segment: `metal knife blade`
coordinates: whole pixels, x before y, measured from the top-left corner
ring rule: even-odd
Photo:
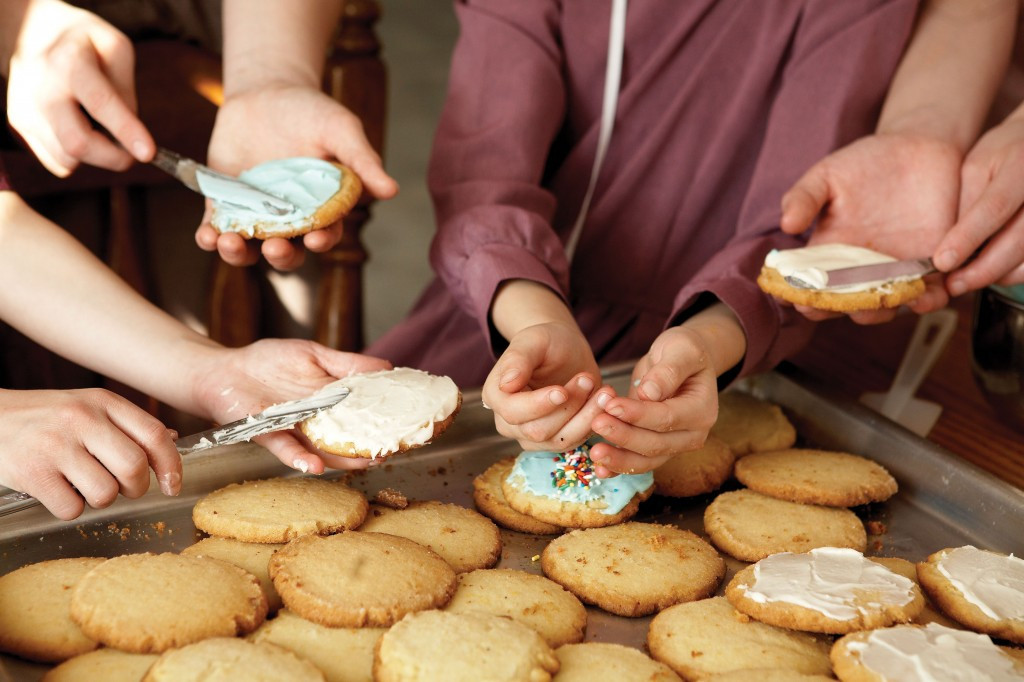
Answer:
[[[890,280],[901,277],[914,276],[921,276],[937,271],[930,258],[905,260],[835,269],[824,271],[825,279],[825,285],[821,287],[815,285],[797,276],[791,275],[785,277],[786,281],[792,286],[799,288],[812,289],[828,289],[864,283]]]

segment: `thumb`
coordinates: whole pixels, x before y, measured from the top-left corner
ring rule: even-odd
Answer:
[[[392,365],[389,361],[372,356],[355,353],[339,351],[318,344],[314,345],[318,362],[325,372],[333,377],[343,378],[352,374],[374,371],[391,369]]]
[[[783,231],[790,234],[798,234],[809,228],[815,219],[831,198],[831,190],[823,165],[819,163],[810,168],[784,195],[781,202],[782,215],[780,221],[780,226]]]

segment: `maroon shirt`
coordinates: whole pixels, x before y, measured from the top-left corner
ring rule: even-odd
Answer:
[[[799,348],[809,336],[810,324],[760,291],[755,280],[767,251],[800,245],[778,229],[781,196],[804,171],[829,152],[870,131],[912,25],[915,0],[635,0],[628,6],[623,74],[614,131],[573,263],[569,266],[563,249],[587,187],[597,143],[610,17],[610,0],[464,0],[455,5],[462,30],[453,57],[447,100],[435,140],[429,174],[438,227],[430,258],[438,278],[428,287],[409,317],[366,350],[396,363],[452,376],[461,386],[480,385],[494,362],[487,311],[501,281],[522,277],[548,285],[569,302],[600,363],[640,357],[664,327],[681,322],[713,296],[727,304],[739,317],[748,339],[742,374],[766,370]]]

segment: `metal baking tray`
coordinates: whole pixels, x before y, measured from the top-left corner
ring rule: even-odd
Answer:
[[[798,444],[863,454],[885,465],[899,481],[901,491],[887,502],[856,509],[864,521],[880,521],[886,531],[869,537],[869,553],[918,561],[937,549],[967,544],[1002,552],[1024,553],[1024,493],[858,404],[840,399],[793,367],[785,365],[779,370],[742,381],[739,388],[781,405],[801,435]],[[178,551],[200,538],[191,520],[191,507],[204,494],[234,481],[295,474],[258,446],[238,444],[185,457],[184,489],[178,498],[165,498],[154,487],[138,500],[121,499],[107,510],[90,510],[74,522],[57,521],[39,506],[0,519],[0,574],[40,560],[78,556],[112,556],[134,552]],[[516,444],[496,434],[491,413],[482,407],[478,390],[465,394],[462,411],[450,429],[436,443],[390,460],[352,477],[352,484],[371,495],[385,486],[397,489],[414,499],[436,499],[472,507],[472,479],[494,461],[519,452]],[[703,535],[703,510],[712,495],[679,501],[655,496],[643,504],[636,520],[672,523]],[[586,641],[612,641],[643,648],[650,618],[623,618],[590,607]],[[541,573],[537,556],[551,538],[502,530],[503,548],[499,566]],[[0,680],[38,680],[47,667],[0,655]],[[606,380],[622,392],[628,384],[630,367],[623,364],[606,370]],[[745,564],[729,559],[727,579]]]

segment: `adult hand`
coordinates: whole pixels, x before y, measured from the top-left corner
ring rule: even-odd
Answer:
[[[154,417],[123,398],[102,389],[18,391],[0,390],[0,484],[33,495],[54,515],[67,521],[81,515],[85,503],[95,508],[103,508],[113,503],[119,493],[132,499],[146,493],[150,481],[149,468],[153,469],[164,495],[178,495],[181,483],[181,460],[173,442],[176,436]]]
[[[359,176],[367,190],[377,198],[390,198],[398,192],[397,183],[384,171],[379,155],[374,151],[366,137],[361,123],[354,114],[318,89],[297,85],[281,85],[256,88],[236,94],[225,101],[218,113],[208,153],[209,165],[233,175],[267,160],[299,156],[307,156],[336,160],[349,167]],[[271,266],[280,270],[291,270],[302,264],[306,251],[323,252],[332,248],[341,237],[341,222],[303,235],[301,248],[291,241],[281,238],[248,241],[233,233],[220,234],[209,224],[210,210],[196,233],[196,242],[203,250],[216,251],[231,265],[251,265],[258,260],[261,252]]]

